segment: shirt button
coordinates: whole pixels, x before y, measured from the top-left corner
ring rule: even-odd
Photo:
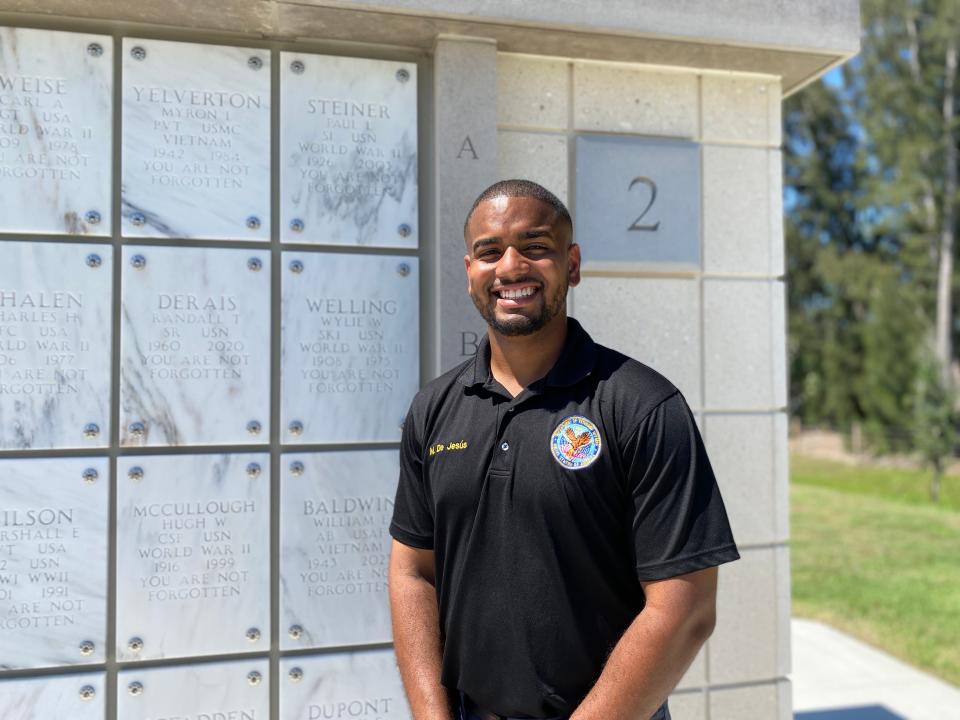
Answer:
[[[509,447],[509,446],[508,442],[503,442],[501,445],[501,449],[504,451],[508,451]]]

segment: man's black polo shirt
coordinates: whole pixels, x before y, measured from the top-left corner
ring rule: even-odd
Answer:
[[[595,682],[611,649],[645,604],[639,580],[665,579],[739,558],[718,488],[692,415],[679,391],[655,370],[593,342],[577,321],[570,319],[565,347],[552,370],[513,399],[489,372],[489,343],[482,343],[475,357],[428,384],[415,398],[403,427],[400,477],[390,535],[408,546],[434,550],[443,652],[442,683],[464,692],[482,706],[506,716],[551,717],[571,714]]]

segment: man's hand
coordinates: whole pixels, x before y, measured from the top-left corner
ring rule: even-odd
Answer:
[[[713,567],[666,580],[641,583],[646,596],[646,606],[628,628],[614,648],[599,679],[572,716],[570,720],[645,720],[653,715],[679,681],[714,628],[717,579],[717,568]]]
[[[442,648],[441,650],[438,603],[434,583],[434,552],[410,547],[393,540],[389,571],[389,586],[395,651],[414,720],[452,720],[447,693],[440,683]]]

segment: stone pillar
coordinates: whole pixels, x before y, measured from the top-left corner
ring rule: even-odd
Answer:
[[[478,194],[497,179],[497,53],[495,41],[482,38],[442,35],[437,38],[434,61],[435,155],[434,179],[436,228],[434,249],[425,249],[433,260],[433,274],[427,280],[432,300],[433,324],[436,329],[434,366],[427,369],[430,377],[447,370],[472,354],[485,326],[467,294],[463,257],[465,253],[462,230],[466,214]]]

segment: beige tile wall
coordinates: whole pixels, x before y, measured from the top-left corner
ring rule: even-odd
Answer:
[[[575,174],[574,139],[581,132],[691,139],[702,145],[702,270],[688,273],[620,272],[587,273],[571,299],[571,311],[598,340],[659,369],[679,387],[697,414],[743,558],[721,569],[717,629],[672,696],[671,705],[675,720],[790,719],[789,652],[790,587],[789,583],[787,465],[785,269],[782,223],[781,95],[779,78],[524,56],[500,53],[497,59],[498,169],[501,177],[524,177],[543,183],[576,210],[572,178]]]

